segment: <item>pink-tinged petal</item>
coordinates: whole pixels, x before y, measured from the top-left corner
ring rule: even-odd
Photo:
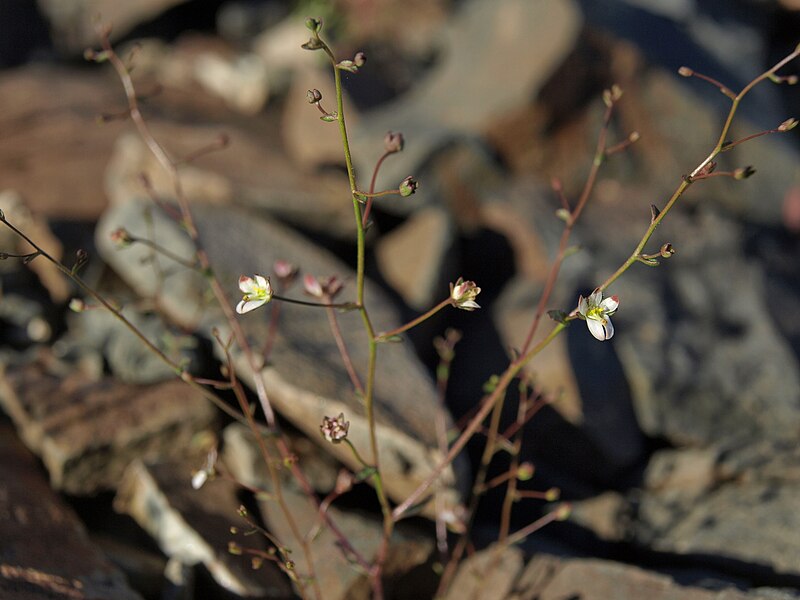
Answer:
[[[619,305],[619,300],[618,296],[613,296],[604,299],[600,304],[600,307],[606,312],[610,314],[616,311]]]
[[[305,274],[303,281],[305,290],[309,295],[320,298],[323,296],[323,290],[321,284],[317,278],[310,274]]]
[[[255,287],[256,283],[251,277],[245,275],[241,275],[238,282],[240,290],[244,293],[252,293],[255,291]]]
[[[602,322],[592,319],[587,319],[586,321],[588,328],[590,332],[596,339],[600,341],[604,341],[607,339],[606,334],[606,329]]]

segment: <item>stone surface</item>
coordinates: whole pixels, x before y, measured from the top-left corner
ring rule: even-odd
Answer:
[[[442,32],[439,64],[423,79],[415,83],[411,91],[365,116],[360,125],[353,129],[352,145],[359,172],[371,173],[375,161],[382,153],[383,135],[390,130],[403,132],[407,143],[404,151],[385,163],[378,179],[378,189],[390,189],[409,174],[414,174],[423,184],[411,202],[393,203],[389,210],[407,211],[409,207],[438,201],[435,186],[426,185],[422,167],[447,146],[462,145],[471,150],[477,144],[472,165],[480,168],[480,141],[476,141],[493,119],[528,102],[555,70],[571,47],[580,27],[580,16],[575,3],[562,1],[530,2],[523,0],[504,0],[490,3],[477,1],[464,3]],[[478,168],[458,183],[464,187],[487,185],[477,174],[482,170]],[[517,61],[514,69],[507,68],[511,56]]]
[[[56,44],[63,52],[73,55],[79,55],[88,47],[95,47],[98,43],[98,37],[95,25],[98,16],[102,17],[102,23],[113,24],[112,36],[117,39],[141,23],[152,19],[169,9],[187,0],[145,0],[133,3],[121,3],[110,0],[84,0],[77,2],[62,2],[58,0],[37,0],[37,5],[49,22],[53,38]]]
[[[638,511],[632,531],[638,543],[650,545],[658,550],[683,554],[703,555],[705,563],[724,565],[727,560],[737,566],[731,568],[743,576],[760,571],[796,577],[800,574],[800,546],[795,532],[798,526],[796,500],[800,485],[800,473],[797,469],[798,447],[793,437],[780,440],[765,441],[742,447],[729,442],[729,448],[690,449],[660,453],[651,461],[645,476],[648,485],[638,502]]]
[[[412,214],[406,222],[386,235],[379,237],[375,247],[375,257],[382,276],[403,299],[407,305],[416,310],[423,311],[445,298],[449,291],[447,274],[453,272],[453,260],[451,252],[455,243],[453,223],[446,212],[437,207],[428,207]]]
[[[356,398],[330,331],[325,310],[283,303],[274,347],[267,367],[260,373],[275,408],[313,439],[321,440],[318,429],[323,416],[335,416],[343,411],[351,424],[350,439],[357,448],[369,448],[368,431],[361,402]],[[387,493],[399,500],[411,492],[440,459],[434,426],[439,404],[432,383],[406,344],[388,344],[379,348],[375,394],[375,407],[382,466],[386,471]],[[236,284],[241,273],[267,273],[276,259],[288,260],[300,266],[303,272],[319,276],[336,275],[348,283],[353,277],[348,267],[300,236],[271,221],[229,208],[223,210],[199,205],[193,210],[203,243],[218,276],[234,304],[241,296]],[[140,203],[131,202],[117,206],[105,215],[97,229],[98,247],[104,257],[142,296],[151,297],[157,289],[149,267],[143,268],[140,261],[147,249],[137,245],[118,251],[107,239],[112,230],[124,223],[135,236],[146,230]],[[178,271],[167,280],[159,303],[170,318],[207,336],[216,327],[225,339],[229,327],[219,312],[204,308],[203,282],[194,272]],[[360,316],[354,311],[337,315],[344,339],[357,370],[366,365],[367,345]],[[182,256],[192,255],[190,243],[174,223],[155,211],[153,216],[159,244]],[[397,316],[386,298],[370,284],[366,292],[372,320],[379,332],[397,327]],[[239,318],[254,348],[262,348],[268,330],[269,308]],[[326,444],[326,448],[357,471],[360,467],[345,445]],[[252,372],[243,355],[233,354],[236,370],[245,382],[251,382]],[[455,501],[455,474],[450,470],[442,481],[450,488],[449,501]],[[341,297],[349,298],[351,286]]]
[[[115,508],[132,516],[156,541],[167,556],[185,566],[202,563],[221,587],[240,596],[266,598],[289,598],[291,594],[289,581],[272,562],[268,561],[258,570],[252,569],[249,556],[237,556],[228,552],[228,543],[235,538],[230,531],[231,527],[249,528],[236,514],[241,502],[237,496],[238,488],[232,482],[219,478],[209,481],[199,490],[193,489],[191,483],[193,464],[187,461],[146,464],[137,460],[130,465],[119,488],[115,501]],[[261,536],[249,536],[241,545],[260,551],[266,551],[269,543]],[[198,456],[194,468],[200,468],[206,462]]]
[[[473,555],[462,562],[445,598],[451,600],[503,600],[509,596],[524,566],[524,560],[522,552],[517,547],[490,547]]]
[[[24,368],[16,368],[5,373],[0,384],[0,399],[4,410],[14,421],[23,440],[41,458],[48,470],[54,487],[72,494],[83,495],[116,488],[124,470],[134,458],[153,456],[176,456],[184,452],[194,434],[210,426],[215,416],[214,406],[177,380],[145,387],[122,384],[108,377],[93,382],[78,372],[68,375],[51,373],[40,365],[32,364]]]
[[[594,559],[558,559],[552,556],[540,555],[531,560],[516,585],[513,593],[507,596],[508,600],[536,599],[541,600],[561,600],[567,598],[580,598],[588,600],[620,600],[646,598],[656,600],[750,600],[772,598],[790,600],[797,597],[790,593],[753,590],[747,594],[731,588],[720,590],[710,590],[679,585],[669,577],[624,564]]]
[[[3,541],[0,550],[0,597],[9,600],[81,599],[90,600],[141,600],[141,596],[131,589],[118,569],[114,567],[90,541],[85,529],[73,511],[52,491],[35,459],[17,439],[9,423],[4,420],[0,422],[0,537]]]
[[[326,599],[335,600],[370,597],[364,576],[355,567],[352,560],[342,548],[336,535],[321,522],[317,507],[301,490],[288,473],[282,473],[282,493],[300,530],[310,541],[315,574]],[[244,427],[235,424],[227,427],[224,434],[225,446],[224,461],[234,476],[247,486],[273,494],[274,489],[251,435]],[[337,502],[327,508],[329,516],[355,550],[369,561],[373,559],[380,543],[382,532],[380,515],[353,508],[340,508]],[[389,581],[397,580],[426,561],[433,548],[433,540],[423,534],[400,524],[394,535],[384,578]],[[305,576],[309,573],[308,563],[302,549],[298,547],[286,518],[275,500],[271,498],[259,502],[261,513],[270,531],[290,549],[292,559],[296,562],[298,575]],[[305,470],[307,457],[301,456],[298,464]],[[318,479],[306,471],[310,483],[315,484]],[[272,446],[271,451],[275,455],[278,451]]]

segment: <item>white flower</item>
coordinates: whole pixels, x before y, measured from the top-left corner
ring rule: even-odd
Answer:
[[[610,319],[619,306],[619,300],[617,296],[613,296],[603,299],[602,291],[598,289],[593,292],[588,298],[579,297],[578,308],[579,316],[586,321],[590,333],[597,339],[601,341],[610,339],[614,333],[614,328]]]
[[[450,284],[451,291],[450,296],[451,302],[454,307],[468,311],[472,311],[481,307],[475,301],[476,296],[480,293],[481,289],[472,281],[465,281],[460,277],[455,283]]]
[[[269,302],[272,298],[273,294],[269,279],[261,275],[256,274],[254,277],[243,275],[239,278],[239,288],[244,294],[242,299],[236,307],[236,313],[243,314],[249,312]]]

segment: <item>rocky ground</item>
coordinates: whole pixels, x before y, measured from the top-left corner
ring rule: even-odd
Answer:
[[[79,248],[90,254],[81,276],[113,300],[150,340],[198,376],[219,378],[227,321],[209,305],[203,280],[140,244],[120,250],[110,236],[120,226],[188,260],[193,252],[184,232],[163,210],[174,188],[124,115],[125,97],[109,66],[84,63],[83,50],[98,43],[91,21],[98,12],[114,24],[113,39],[123,57],[136,46],[133,74],[152,133],[178,158],[225,137],[228,145],[181,166],[180,177],[213,267],[233,300],[241,273],[268,272],[276,259],[291,260],[306,273],[343,279],[345,299],[354,290],[355,228],[338,134],[305,99],[308,88],[321,89],[326,107],[332,107],[333,80],[318,54],[303,51],[305,13],[320,11],[340,58],[365,50],[369,62],[345,82],[356,170],[365,187],[388,130],[404,132],[406,148],[383,165],[376,189],[390,188],[412,173],[421,185],[412,197],[377,201],[368,235],[368,303],[383,332],[413,318],[448,295],[448,283],[463,275],[482,286],[479,312],[445,311],[380,352],[375,396],[387,494],[398,503],[431,471],[438,458],[434,338],[452,326],[462,331],[447,395],[447,421],[460,426],[480,399],[485,381],[505,368],[513,348],[522,346],[563,227],[551,181],[557,177],[573,203],[584,184],[603,112],[602,91],[615,82],[625,91],[609,134],[613,144],[636,130],[641,139],[605,164],[572,239],[578,251],[566,259],[548,308],[569,311],[628,256],[649,224],[651,204],[662,208],[680,181],[714,148],[729,102],[714,85],[676,73],[685,64],[738,90],[800,43],[800,8],[793,0],[673,3],[644,0],[390,0],[317,2],[168,0],[69,3],[41,0],[0,4],[0,205],[5,217],[70,266]],[[671,242],[677,253],[655,269],[637,264],[610,288],[620,299],[613,340],[600,344],[576,321],[530,367],[538,391],[553,400],[526,425],[520,457],[536,467],[524,490],[557,488],[574,509],[568,521],[550,524],[512,548],[496,546],[502,494],[489,492],[475,516],[473,543],[446,597],[454,599],[800,599],[800,139],[796,131],[757,138],[722,155],[719,170],[753,165],[757,174],[743,182],[721,177],[698,182],[657,230],[651,246]],[[182,382],[104,311],[71,312],[69,300],[85,295],[40,258],[0,260],[0,597],[5,598],[169,599],[295,598],[292,582],[269,561],[257,570],[231,547],[270,548],[264,535],[246,536],[239,506],[280,539],[291,535],[269,495],[270,484],[252,434]],[[366,416],[349,382],[324,312],[284,303],[263,376],[298,463],[321,499],[338,488],[343,467],[360,468],[344,446],[322,443],[320,417],[346,412],[354,445],[366,448]],[[397,530],[386,565],[387,598],[431,598],[436,588],[438,551],[430,506]],[[368,598],[368,585],[327,527],[314,536],[315,568],[327,599]],[[380,512],[371,490],[361,483],[331,505],[330,514],[358,552],[373,557],[380,541]],[[800,88],[766,83],[745,100],[731,133],[738,139],[800,115]],[[482,447],[477,443],[446,472],[440,499],[455,506],[468,488]],[[193,490],[191,475],[204,465],[210,447],[218,447],[228,475],[263,494],[253,495],[223,476]],[[344,313],[338,317],[355,366],[367,362],[365,338],[357,313]],[[317,510],[290,478],[283,491],[307,530],[317,526]],[[240,318],[249,341],[261,348],[270,334],[270,311]],[[542,500],[523,500],[513,510],[512,529],[524,527],[550,509]],[[29,252],[7,228],[0,228],[0,252]],[[253,367],[235,351],[229,364],[247,382]],[[784,71],[800,73],[799,60]]]

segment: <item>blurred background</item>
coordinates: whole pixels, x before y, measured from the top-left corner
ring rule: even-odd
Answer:
[[[318,88],[327,111],[336,108],[332,77],[321,53],[303,51],[305,17],[318,16],[339,60],[365,51],[367,65],[343,79],[358,182],[366,189],[388,130],[403,132],[406,148],[383,163],[375,189],[392,189],[409,174],[421,183],[414,197],[376,201],[368,234],[368,272],[385,313],[404,323],[448,295],[448,283],[462,276],[481,286],[480,312],[445,311],[408,334],[396,396],[387,392],[382,414],[388,430],[427,442],[437,398],[432,384],[438,360],[433,341],[450,327],[462,331],[445,400],[455,426],[465,424],[488,382],[524,342],[562,230],[554,178],[573,207],[585,184],[602,121],[602,91],[617,83],[624,92],[609,130],[609,147],[637,131],[641,139],[605,162],[571,241],[576,250],[564,263],[548,309],[571,310],[627,258],[649,225],[651,205],[662,208],[678,185],[714,148],[731,103],[715,84],[676,72],[685,65],[737,92],[800,44],[800,4],[795,0],[150,0],[132,3],[103,0],[1,0],[0,22],[0,207],[11,221],[70,266],[78,249],[88,250],[87,281],[132,305],[141,328],[200,373],[220,373],[208,330],[164,306],[154,311],[140,261],[115,255],[106,235],[132,201],[170,200],[173,186],[134,134],[121,86],[108,65],[85,62],[84,50],[99,47],[96,22],[111,23],[114,47],[129,64],[148,124],[174,158],[202,154],[181,167],[182,184],[220,261],[221,276],[235,294],[236,268],[269,270],[275,258],[291,259],[305,272],[340,275],[352,293],[355,229],[339,135],[306,100],[306,90]],[[683,598],[714,598],[728,587],[735,598],[800,598],[800,366],[800,139],[795,131],[760,136],[719,156],[718,172],[752,165],[756,174],[742,182],[721,176],[695,183],[652,238],[648,253],[670,242],[677,253],[654,269],[637,263],[608,290],[620,298],[613,339],[601,344],[577,321],[529,366],[530,382],[547,404],[523,428],[521,459],[535,465],[534,478],[519,485],[530,490],[557,489],[574,507],[572,518],[527,538],[519,566],[498,573],[494,597],[537,597],[634,598],[646,586]],[[201,399],[191,408],[173,408],[170,371],[144,357],[137,344],[96,311],[75,315],[67,305],[80,291],[38,259],[28,263],[0,261],[0,338],[2,425],[1,507],[0,590],[9,598],[66,597],[80,580],[87,597],[150,598],[293,597],[290,586],[276,568],[257,572],[226,551],[239,502],[257,503],[232,487],[198,494],[184,488],[216,439],[236,448],[224,418]],[[764,82],[743,100],[729,136],[734,141],[800,116],[800,86]],[[403,542],[411,544],[387,589],[389,597],[431,597],[438,557],[432,524],[420,517]],[[281,410],[323,498],[333,487],[340,463],[309,441],[303,415]],[[298,363],[278,342],[275,366],[298,389],[334,397],[343,389],[307,378],[301,358],[326,361],[300,346]],[[496,540],[505,488],[500,485],[481,502],[473,529],[476,550]],[[367,540],[376,509],[370,491],[358,486],[340,510]],[[367,597],[362,579],[334,568],[324,586],[335,597]],[[523,527],[550,509],[541,499],[517,502],[512,527]],[[466,491],[483,448],[479,438],[459,466],[456,487]],[[1,230],[0,251],[29,252],[14,234]],[[502,430],[517,418],[517,393],[508,397]],[[510,459],[500,452],[491,473],[502,474]],[[71,560],[50,556],[60,542]],[[136,503],[159,506],[156,519]],[[159,227],[157,218],[145,217],[141,227]],[[797,60],[779,74],[800,73]]]

